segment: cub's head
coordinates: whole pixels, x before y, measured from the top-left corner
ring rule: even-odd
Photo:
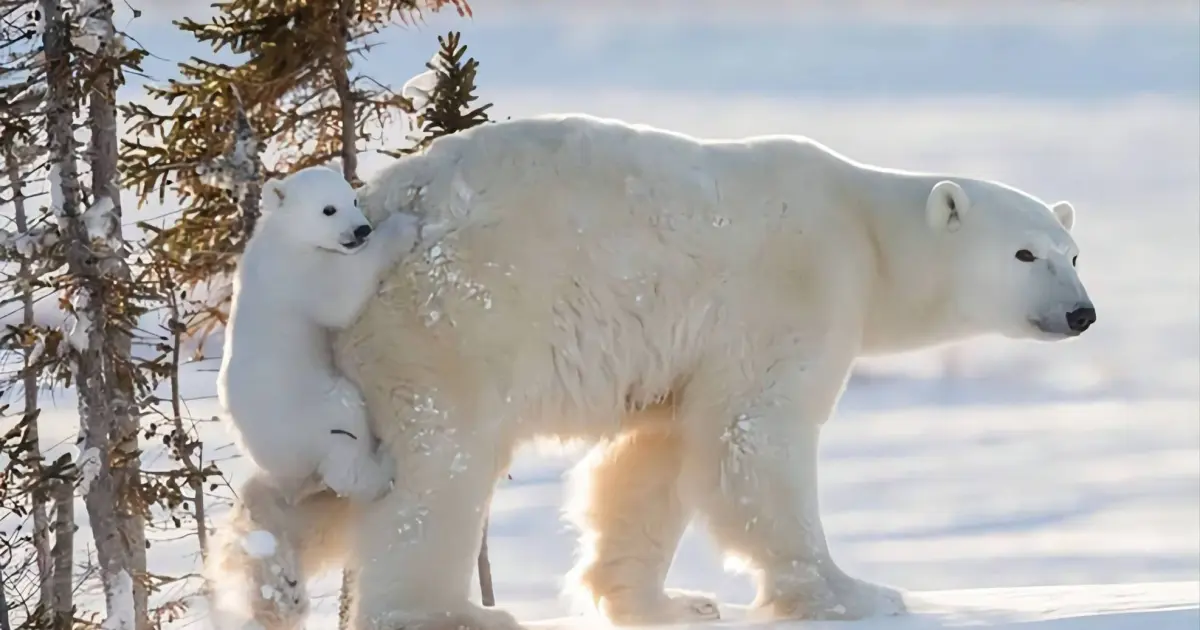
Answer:
[[[1025,193],[1000,184],[969,180],[960,182],[941,181],[932,186],[925,209],[928,228],[940,233],[953,253],[951,275],[954,286],[950,289],[956,313],[966,328],[981,333],[999,333],[1010,337],[1055,340],[1081,335],[1096,321],[1096,310],[1076,271],[1080,252],[1070,233],[1075,223],[1075,210],[1065,200],[1049,205]]]
[[[345,181],[341,172],[325,165],[301,169],[281,179],[272,179],[264,184],[262,193],[263,222],[286,234],[293,243],[341,254],[355,253],[365,244],[372,231],[372,227],[359,208],[355,189]]]

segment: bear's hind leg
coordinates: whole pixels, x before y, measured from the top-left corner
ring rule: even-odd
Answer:
[[[422,407],[391,404],[384,420],[401,429],[386,438],[398,465],[395,489],[375,502],[363,506],[352,538],[355,542],[352,565],[357,570],[353,616],[356,630],[380,630],[462,628],[473,630],[513,630],[520,627],[505,611],[480,608],[469,601],[485,515],[498,473],[507,467],[512,446],[494,432],[478,428],[492,424],[458,416],[449,400],[433,400],[436,396],[422,397]]]
[[[850,578],[833,562],[824,533],[818,505],[817,466],[819,432],[840,394],[844,380],[803,366],[792,368],[777,366],[768,391],[752,393],[746,398],[719,405],[699,404],[689,413],[686,399],[682,414],[694,414],[684,418],[689,446],[685,454],[684,483],[694,493],[698,511],[723,551],[747,564],[758,584],[757,609],[769,618],[853,619],[904,612],[904,604],[899,592]]]
[[[679,480],[682,461],[682,434],[669,418],[656,418],[624,433],[611,442],[597,446],[572,474],[577,479],[570,516],[582,534],[583,557],[573,574],[580,595],[586,595],[611,623],[618,625],[685,623],[719,619],[719,612],[715,600],[702,595],[664,589],[664,583],[680,538],[692,515],[680,495]],[[666,406],[642,413],[671,414],[672,408]]]

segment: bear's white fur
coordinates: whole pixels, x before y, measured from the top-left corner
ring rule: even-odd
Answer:
[[[355,616],[357,629],[517,628],[511,616],[467,602],[481,527],[495,481],[509,465],[515,445],[542,436],[597,444],[578,470],[573,518],[582,530],[584,550],[573,583],[615,623],[690,622],[717,616],[712,600],[662,588],[679,539],[690,518],[699,516],[725,553],[739,560],[757,581],[759,610],[768,617],[855,618],[904,610],[899,592],[853,579],[839,569],[829,553],[817,504],[817,448],[821,426],[832,415],[856,357],[924,347],[987,333],[1052,341],[1077,335],[1096,317],[1074,268],[1073,210],[1065,201],[1052,206],[1003,184],[964,177],[913,173],[862,165],[804,138],[777,136],[713,142],[610,120],[571,115],[500,122],[439,139],[424,153],[397,161],[359,191],[365,212],[373,221],[403,211],[446,226],[447,234],[386,276],[379,294],[334,344],[337,364],[361,389],[374,429],[398,464],[396,489],[350,518],[349,563],[356,571]],[[336,509],[302,523],[340,522]],[[310,553],[322,546],[297,535],[290,539]]]

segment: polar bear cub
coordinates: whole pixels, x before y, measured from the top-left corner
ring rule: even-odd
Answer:
[[[371,502],[389,489],[395,471],[391,458],[376,448],[360,393],[332,364],[329,332],[347,327],[378,288],[381,274],[417,243],[420,229],[414,216],[394,213],[373,229],[358,207],[356,192],[332,167],[316,166],[298,171],[281,180],[267,181],[262,192],[263,215],[237,267],[218,383],[218,396],[244,451],[292,500],[327,487],[343,497]]]

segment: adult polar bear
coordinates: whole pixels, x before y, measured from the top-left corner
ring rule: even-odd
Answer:
[[[742,558],[757,580],[760,609],[773,617],[854,618],[903,610],[898,592],[848,578],[830,557],[817,507],[817,442],[858,356],[906,350],[987,333],[1051,340],[1077,336],[1095,320],[1095,311],[1075,271],[1074,211],[1066,201],[1050,205],[1000,183],[869,167],[800,137],[766,137],[720,142],[571,114],[495,123],[441,139],[422,155],[400,159],[368,183],[360,195],[369,219],[410,211],[450,230],[445,237],[392,271],[359,320],[334,342],[337,364],[361,387],[378,435],[398,461],[397,489],[355,517],[349,545],[357,569],[358,628],[516,627],[510,616],[467,603],[481,526],[494,482],[509,464],[515,444],[536,437],[591,440],[597,444],[583,467],[576,520],[584,532],[585,555],[575,575],[604,613],[617,623],[694,621],[715,616],[715,604],[699,596],[666,592],[662,586],[679,539],[692,515],[700,516],[725,553]]]

